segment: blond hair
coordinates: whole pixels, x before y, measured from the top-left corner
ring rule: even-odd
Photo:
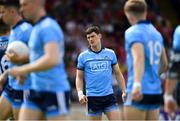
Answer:
[[[134,16],[138,16],[136,17],[143,15],[147,10],[147,5],[145,1],[146,0],[129,0],[125,3],[124,10],[126,13],[130,13],[134,15]]]

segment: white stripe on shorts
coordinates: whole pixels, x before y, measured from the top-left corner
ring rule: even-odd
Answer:
[[[57,96],[58,106],[60,110],[59,111],[61,115],[66,114],[67,114],[68,110],[67,112],[66,101],[65,92],[59,92],[55,94],[57,94]]]
[[[28,97],[30,94],[30,90],[23,90],[23,102],[26,102]]]

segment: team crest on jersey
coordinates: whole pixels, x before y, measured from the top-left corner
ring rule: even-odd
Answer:
[[[90,62],[90,65],[91,71],[101,71],[108,70],[108,62],[106,61],[100,61],[96,62]]]
[[[110,59],[107,55],[106,57],[105,55],[104,60],[110,60]]]

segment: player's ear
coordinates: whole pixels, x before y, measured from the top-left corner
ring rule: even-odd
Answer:
[[[99,35],[98,35],[100,39],[102,38],[102,34],[100,32]]]
[[[145,11],[144,14],[145,18],[147,15],[147,11]]]

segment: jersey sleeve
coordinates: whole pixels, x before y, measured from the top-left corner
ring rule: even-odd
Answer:
[[[114,51],[112,51],[112,65],[118,64],[117,63],[117,57]]]
[[[41,40],[44,41],[42,42],[46,44],[46,43],[54,41],[55,42],[63,41],[64,39],[63,33],[61,29],[59,29],[58,24],[54,24],[50,25],[49,23],[49,26],[47,22],[47,25],[43,26],[42,24],[43,27],[41,29],[40,34]]]
[[[78,57],[77,64],[77,69],[82,70],[84,70],[83,55],[81,53]]]
[[[28,26],[30,27],[24,32],[25,40],[24,40],[26,44],[28,44],[28,40],[29,41],[32,30],[32,26]]]
[[[16,37],[14,37],[18,40],[20,40],[27,44],[28,44],[29,39],[32,31],[32,25],[28,23],[25,22],[21,25],[20,25],[19,29],[15,30],[16,32],[15,31],[16,36],[15,34]],[[17,31],[18,30],[20,31]]]
[[[173,49],[175,50],[179,50],[180,52],[180,26],[178,26],[175,30],[173,37]]]
[[[127,32],[126,30],[125,35],[125,40],[128,47],[129,48],[131,48],[134,43],[140,43],[144,44],[142,36],[140,32],[136,31],[129,31]]]

